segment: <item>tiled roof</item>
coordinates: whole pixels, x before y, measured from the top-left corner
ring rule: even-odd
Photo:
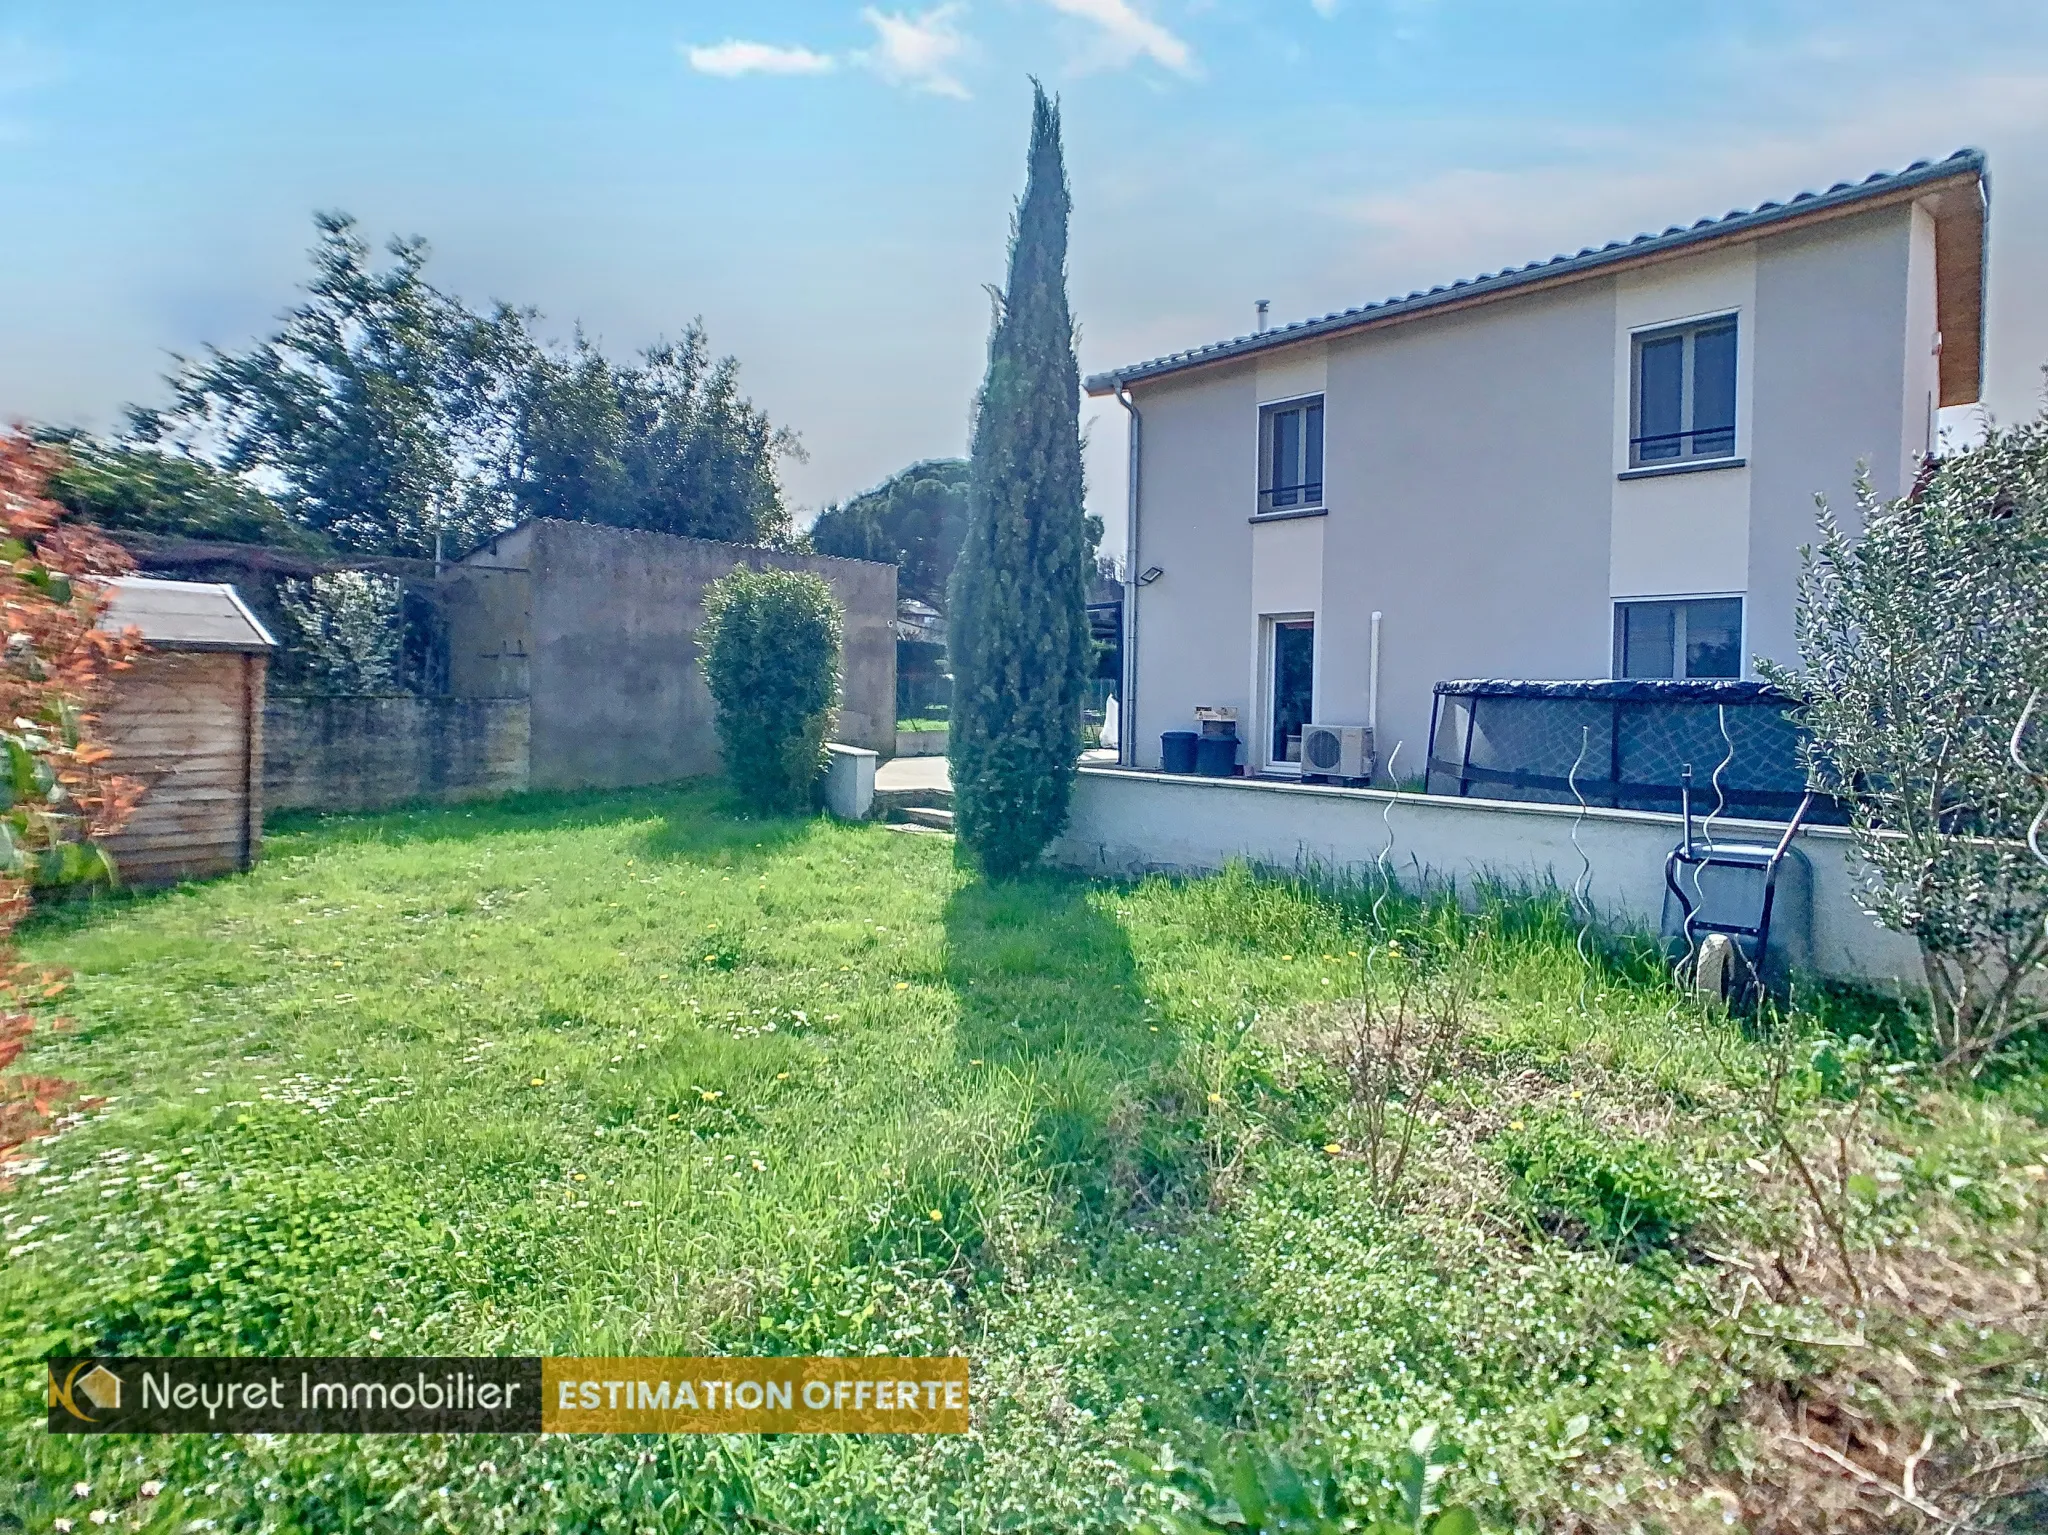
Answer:
[[[1727,237],[1961,175],[1984,176],[1986,164],[1982,151],[1965,148],[1938,162],[1917,161],[1898,172],[1878,172],[1857,183],[1839,182],[1821,192],[1803,192],[1784,202],[1773,202],[1649,234],[1472,278],[1187,350],[1086,378],[1085,387],[1092,394],[1110,393],[1117,387],[1193,367],[1288,344],[1529,284],[1590,273],[1606,267]]]

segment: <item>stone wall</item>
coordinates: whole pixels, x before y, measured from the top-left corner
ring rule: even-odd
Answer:
[[[348,811],[378,808],[416,799],[449,801],[524,790],[529,784],[529,706],[524,699],[386,696],[318,698],[272,697],[264,711],[264,800],[267,808]]]

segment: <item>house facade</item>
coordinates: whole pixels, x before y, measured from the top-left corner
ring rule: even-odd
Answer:
[[[1813,542],[1817,493],[1852,526],[1859,464],[1882,497],[1901,493],[1935,445],[1936,411],[1979,399],[1988,196],[1985,158],[1971,150],[1931,164],[1091,376],[1088,392],[1117,397],[1132,414],[1122,760],[1158,767],[1163,731],[1192,729],[1201,706],[1236,709],[1248,772],[1295,775],[1304,723],[1375,726],[1380,782],[1421,775],[1436,682],[1458,678],[1754,677],[1757,656],[1795,661],[1794,598],[1802,544]]]

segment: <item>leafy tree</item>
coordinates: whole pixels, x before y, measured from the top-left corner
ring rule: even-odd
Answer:
[[[781,457],[803,458],[803,450],[794,432],[773,427],[764,413],[738,392],[738,362],[730,356],[713,361],[702,324],[693,322],[679,342],[659,344],[645,352],[637,365],[619,370],[619,388],[627,425],[625,464],[636,507],[627,525],[667,533],[733,542],[781,543],[789,536],[789,524],[774,466]]]
[[[567,357],[534,348],[517,390],[519,409],[510,496],[521,516],[548,516],[742,543],[781,543],[790,533],[777,472],[778,460],[803,451],[793,432],[773,427],[763,411],[739,394],[736,359],[713,360],[702,324],[693,323],[680,341],[651,347],[632,365],[613,364],[580,335]]]
[[[75,517],[107,530],[319,550],[326,542],[292,520],[283,507],[250,484],[198,458],[124,445],[99,442],[81,431],[40,433],[42,439],[64,451],[48,478],[48,496]]]
[[[997,298],[986,373],[973,425],[967,528],[951,587],[950,638],[955,684],[950,753],[958,831],[964,848],[992,877],[1008,877],[1027,867],[1065,826],[1080,734],[1084,684],[1091,652],[1085,605],[1089,558],[1078,419],[1079,382],[1065,274],[1069,198],[1057,110],[1035,82],[1027,185],[1013,225],[1007,286]]]
[[[99,842],[123,825],[141,794],[141,784],[105,773],[108,751],[89,739],[90,711],[110,672],[125,665],[137,642],[98,628],[106,596],[95,579],[128,570],[126,554],[92,529],[68,520],[65,508],[47,496],[47,479],[63,465],[58,450],[0,432],[0,618],[9,637],[0,664],[0,850],[0,1072],[19,1056],[35,1023],[33,1012],[63,989],[53,975],[29,970],[12,951],[10,935],[29,908],[32,889],[111,880],[114,871]],[[0,1152],[43,1130],[69,1085],[46,1078],[0,1076]]]
[[[1916,939],[1925,962],[1936,1040],[1949,1065],[1972,1070],[2043,1013],[2039,995],[2026,985],[2048,962],[2048,867],[2027,846],[2044,798],[2039,763],[2048,729],[2048,415],[2018,428],[1994,432],[1982,446],[1934,466],[1910,496],[1879,504],[1864,481],[1858,492],[1864,532],[1852,538],[1822,504],[1820,544],[1807,552],[1798,594],[1797,629],[1804,675],[1765,664],[1766,677],[1802,695],[1812,783],[1847,799],[1858,848],[1869,871],[1864,908],[1881,923]]]
[[[964,537],[968,498],[969,464],[963,459],[942,458],[922,461],[904,469],[874,489],[822,511],[810,529],[811,544],[820,553],[896,564],[900,568],[898,594],[945,610],[948,583]]]
[[[316,215],[317,239],[307,300],[287,313],[280,331],[240,356],[211,347],[204,361],[181,361],[170,408],[133,413],[138,438],[219,449],[229,471],[270,470],[284,483],[281,499],[296,520],[351,551],[431,557],[439,531],[464,548],[507,520],[499,475],[489,470],[507,459],[511,393],[529,351],[523,314],[505,307],[478,316],[426,282],[427,245],[420,239],[392,240],[388,267],[373,270],[370,248],[343,213]]]
[[[742,798],[763,810],[788,811],[806,805],[825,762],[825,745],[839,688],[842,611],[827,582],[811,572],[740,567],[708,586],[705,597],[705,622],[698,634],[701,663],[715,703],[726,774]]]
[[[380,695],[401,692],[403,628],[401,583],[396,577],[364,571],[339,571],[282,583],[277,596],[287,629],[285,654],[291,664],[285,690],[332,696]]]
[[[629,522],[635,500],[625,467],[627,424],[617,376],[612,364],[580,333],[569,356],[533,349],[516,391],[518,415],[511,497],[519,516],[618,524]]]
[[[622,366],[580,334],[565,352],[544,347],[531,334],[535,313],[501,304],[482,314],[436,288],[424,276],[429,247],[419,239],[393,240],[382,269],[346,214],[320,214],[308,294],[266,341],[241,355],[214,348],[173,375],[170,407],[132,413],[135,436],[218,460],[232,476],[265,470],[282,484],[278,500],[289,520],[352,552],[425,558],[441,543],[458,555],[521,516],[548,516],[740,542],[782,542],[790,532],[776,465],[802,447],[739,392],[737,361],[713,358],[701,323]]]

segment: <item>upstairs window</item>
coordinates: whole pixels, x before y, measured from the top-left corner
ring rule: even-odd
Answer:
[[[1260,469],[1258,510],[1262,514],[1322,508],[1323,504],[1323,397],[1317,396],[1262,407],[1260,425]]]
[[[1735,452],[1737,321],[1732,316],[1640,334],[1634,341],[1633,414],[1630,460],[1631,468],[1733,457]]]

